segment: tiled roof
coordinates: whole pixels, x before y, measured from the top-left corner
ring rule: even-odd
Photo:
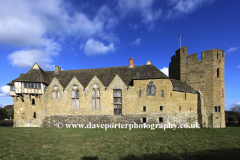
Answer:
[[[195,89],[194,89],[189,85],[185,82],[179,81],[180,80],[170,79],[173,85],[173,90],[178,91],[188,92],[193,93],[197,93]]]
[[[141,80],[142,79],[169,79],[169,78],[153,65],[137,65],[133,67],[126,66],[116,67],[99,68],[93,69],[68,70],[65,70],[61,71],[57,74],[53,71],[44,71],[40,68],[41,69],[33,69],[29,70],[26,74],[22,74],[7,85],[13,85],[13,82],[27,82],[44,83],[48,85],[50,84],[54,77],[56,77],[63,87],[64,88],[66,88],[69,83],[72,79],[75,76],[85,89],[94,76],[95,76],[100,80],[105,87],[109,86],[109,85],[115,76],[118,75],[123,81],[127,86],[131,85],[132,80],[135,79]],[[173,85],[173,89],[176,90],[190,92],[195,92],[195,90],[185,83],[177,80],[172,80],[171,78],[171,81]]]

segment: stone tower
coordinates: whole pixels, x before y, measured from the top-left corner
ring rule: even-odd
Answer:
[[[171,61],[169,65],[169,78],[179,80],[185,82],[195,89],[199,91],[199,100],[198,107],[199,123],[203,125],[203,127],[218,128],[225,127],[225,94],[224,69],[225,55],[224,51],[220,49],[216,49],[208,50],[201,52],[201,60],[198,60],[198,53],[188,55],[188,49],[186,46],[177,50],[174,56],[171,57]]]

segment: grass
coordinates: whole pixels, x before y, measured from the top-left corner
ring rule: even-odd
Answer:
[[[240,155],[240,128],[230,127],[219,129],[211,129],[207,128],[199,129],[179,129],[173,130],[169,129],[165,130],[161,129],[152,130],[148,129],[134,129],[130,130],[126,129],[110,129],[106,130],[102,129],[85,129],[73,128],[69,129],[65,128],[60,129],[56,128],[20,128],[0,127],[0,159],[72,159],[94,160],[101,159],[119,159],[123,160],[146,159],[207,159],[239,159]]]

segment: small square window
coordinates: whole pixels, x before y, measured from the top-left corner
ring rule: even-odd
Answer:
[[[164,110],[163,109],[163,106],[160,106],[160,111]]]
[[[143,123],[146,123],[146,117],[143,117]]]
[[[163,122],[163,117],[159,117],[159,122]]]
[[[146,106],[143,106],[143,112],[146,112]]]

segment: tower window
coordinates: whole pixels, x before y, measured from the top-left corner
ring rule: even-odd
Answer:
[[[163,106],[160,106],[160,111],[164,110],[163,109]]]
[[[32,105],[35,105],[35,99],[32,99]]]
[[[146,112],[146,106],[143,107],[143,112]]]
[[[159,117],[159,122],[163,122],[163,117]]]
[[[36,112],[34,112],[34,114],[33,118],[36,118]]]
[[[181,105],[179,108],[179,111],[181,111]]]
[[[219,105],[218,108],[218,112],[221,112],[221,109]]]
[[[214,107],[214,112],[217,112],[217,106]]]
[[[187,93],[185,93],[185,101],[187,97]]]
[[[217,68],[217,77],[219,77],[219,68]]]

